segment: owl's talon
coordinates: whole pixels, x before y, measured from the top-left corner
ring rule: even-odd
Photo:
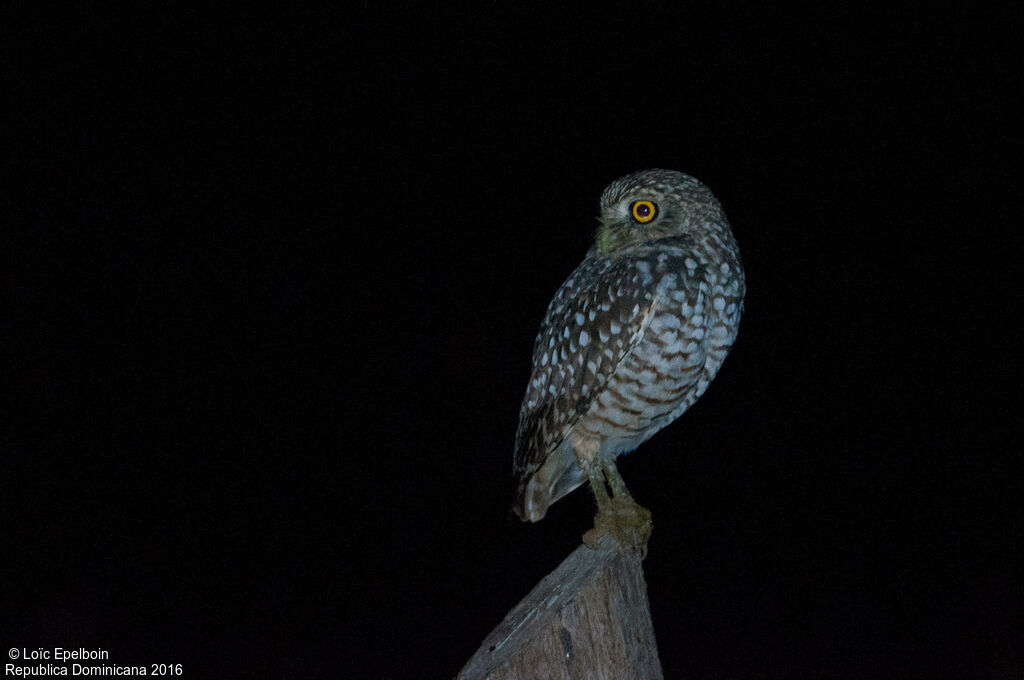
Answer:
[[[595,519],[595,526],[586,532],[585,533],[582,538],[582,542],[589,548],[594,550],[598,549],[600,540],[602,537],[608,533],[607,528],[599,528]]]
[[[616,497],[612,498],[607,508],[601,508],[595,517],[595,525],[583,535],[583,543],[595,550],[599,541],[605,534],[609,534],[623,552],[639,553],[642,559],[646,558],[648,541],[652,533],[653,524],[650,511],[636,503],[627,494],[626,498]]]

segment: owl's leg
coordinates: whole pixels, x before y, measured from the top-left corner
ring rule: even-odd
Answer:
[[[646,508],[636,503],[629,492],[612,459],[601,461],[604,475],[612,492],[611,506],[616,518],[616,523],[621,536],[617,536],[621,544],[640,552],[643,558],[647,556],[647,544],[651,534],[653,526],[651,512]]]
[[[591,486],[597,499],[598,509],[594,527],[583,536],[584,543],[595,548],[597,540],[606,533],[611,534],[622,549],[639,552],[642,557],[646,557],[648,541],[652,531],[652,521],[650,511],[637,504],[629,493],[612,460],[594,462],[588,469]],[[609,497],[607,487],[613,492]]]
[[[587,531],[583,536],[583,542],[591,548],[596,549],[599,539],[606,534],[610,533],[614,535],[612,519],[614,515],[612,508],[612,500],[609,495],[600,463],[596,460],[590,460],[585,466],[591,487],[597,503],[598,509],[593,528]]]
[[[624,481],[618,471],[613,460],[603,460],[601,463],[603,473],[612,492],[612,496],[616,499],[620,498],[625,502],[629,502],[633,501],[632,497],[625,485]]]

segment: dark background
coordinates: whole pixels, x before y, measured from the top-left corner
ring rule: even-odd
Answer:
[[[588,15],[494,7],[467,12],[410,5],[377,10],[195,13],[154,5],[128,13],[14,8],[3,24],[11,178],[6,184],[4,267],[0,642],[3,647],[103,647],[118,664],[183,663],[186,677],[452,677],[511,606],[576,546],[594,511],[587,491],[574,492],[535,526],[509,519],[512,445],[535,332],[550,296],[589,246],[601,189],[623,173],[648,167],[678,168],[708,183],[729,213],[747,268],[748,294],[738,345],[707,394],[681,419],[621,462],[622,475],[656,521],[645,569],[665,676],[717,678],[898,677],[1012,678],[1024,674],[1017,457],[1019,355],[1021,190],[1019,117],[1006,103],[1022,93],[1016,16],[963,8],[935,16],[913,9],[798,11],[752,6],[718,14],[699,9],[606,8]]]

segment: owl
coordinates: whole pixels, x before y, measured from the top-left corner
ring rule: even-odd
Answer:
[[[559,288],[548,307],[533,348],[532,371],[520,412],[513,468],[518,483],[512,510],[524,521],[537,522],[545,516],[549,506],[588,480],[598,504],[595,526],[583,538],[591,546],[607,532],[624,548],[645,552],[652,525],[650,513],[634,502],[615,466],[616,456],[633,450],[687,410],[708,388],[737,337],[746,285],[738,247],[721,206],[708,188],[696,179],[676,171],[653,169],[630,174],[611,183],[601,195],[599,224],[593,244],[584,259]]]

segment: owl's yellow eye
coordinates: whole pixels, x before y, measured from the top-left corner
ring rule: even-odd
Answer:
[[[644,223],[648,223],[655,217],[657,210],[656,206],[652,201],[641,200],[633,203],[631,209],[632,216],[637,222]]]

